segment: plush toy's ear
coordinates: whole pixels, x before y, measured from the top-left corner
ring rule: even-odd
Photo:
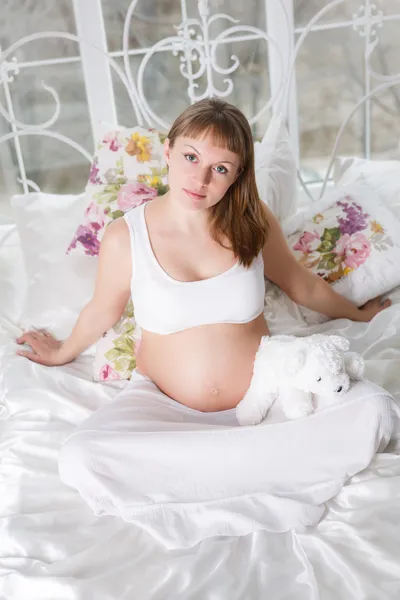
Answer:
[[[345,351],[345,352],[349,350],[350,346],[350,341],[345,338],[341,336],[333,335],[329,335],[329,340],[334,346],[340,350]]]
[[[307,352],[306,348],[298,348],[292,353],[288,356],[287,363],[287,373],[292,375],[296,375],[301,369],[305,363]]]
[[[350,378],[354,380],[358,380],[362,379],[364,372],[365,364],[363,358],[357,353],[353,352],[349,352],[344,355],[344,362],[346,371]]]
[[[314,346],[319,345],[327,340],[327,336],[323,334],[313,334],[302,339],[308,343],[308,344]]]

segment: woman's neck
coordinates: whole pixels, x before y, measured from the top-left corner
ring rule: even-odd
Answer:
[[[162,211],[164,218],[175,224],[175,225],[180,232],[188,235],[192,232],[196,232],[198,234],[200,230],[209,231],[209,220],[208,209],[202,210],[192,210],[186,209],[173,199],[170,191],[160,198],[159,207],[160,211]]]

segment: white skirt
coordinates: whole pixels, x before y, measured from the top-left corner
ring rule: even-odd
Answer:
[[[319,410],[307,417],[293,421],[287,421],[278,406],[273,406],[266,419],[258,426],[240,427],[235,416],[235,409],[207,414],[187,407],[167,396],[149,379],[136,372],[126,387],[111,404],[102,407],[80,425],[63,444],[58,461],[61,480],[76,489],[97,515],[115,515],[148,531],[170,549],[191,546],[210,536],[237,536],[260,530],[283,532],[294,528],[299,529],[318,523],[324,512],[324,503],[337,494],[350,477],[368,466],[375,453],[384,450],[400,420],[400,411],[389,393],[368,381],[355,382],[338,404]]]

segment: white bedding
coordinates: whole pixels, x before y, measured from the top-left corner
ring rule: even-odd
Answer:
[[[188,550],[167,551],[142,530],[113,517],[96,518],[77,493],[58,480],[57,458],[60,445],[72,429],[98,407],[112,400],[121,384],[98,384],[91,381],[91,356],[82,356],[73,364],[58,368],[44,368],[15,356],[15,321],[23,288],[23,270],[16,236],[12,236],[0,253],[1,276],[0,337],[0,458],[0,598],[8,600],[100,600],[117,599],[248,600],[270,598],[276,600],[393,600],[400,597],[400,458],[396,443],[392,444],[391,452],[378,455],[366,470],[353,478],[328,505],[326,515],[319,525],[302,533],[273,534],[258,533],[239,538],[221,538],[207,540]],[[310,332],[319,331],[340,333],[352,340],[352,347],[366,358],[366,376],[388,390],[400,403],[400,293],[398,289],[392,296],[395,305],[378,315],[369,325],[340,320],[309,328]],[[272,288],[266,310],[273,331],[296,332],[300,326],[295,318],[296,308]]]

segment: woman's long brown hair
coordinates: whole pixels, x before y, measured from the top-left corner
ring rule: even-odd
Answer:
[[[204,99],[190,106],[175,120],[168,134],[171,148],[180,135],[197,139],[211,133],[215,144],[239,155],[241,162],[239,175],[221,200],[210,209],[210,228],[213,238],[222,245],[224,239],[228,239],[229,245],[241,264],[249,266],[262,249],[267,239],[268,223],[256,185],[254,161],[254,144],[249,123],[241,111],[233,105],[218,99]]]

